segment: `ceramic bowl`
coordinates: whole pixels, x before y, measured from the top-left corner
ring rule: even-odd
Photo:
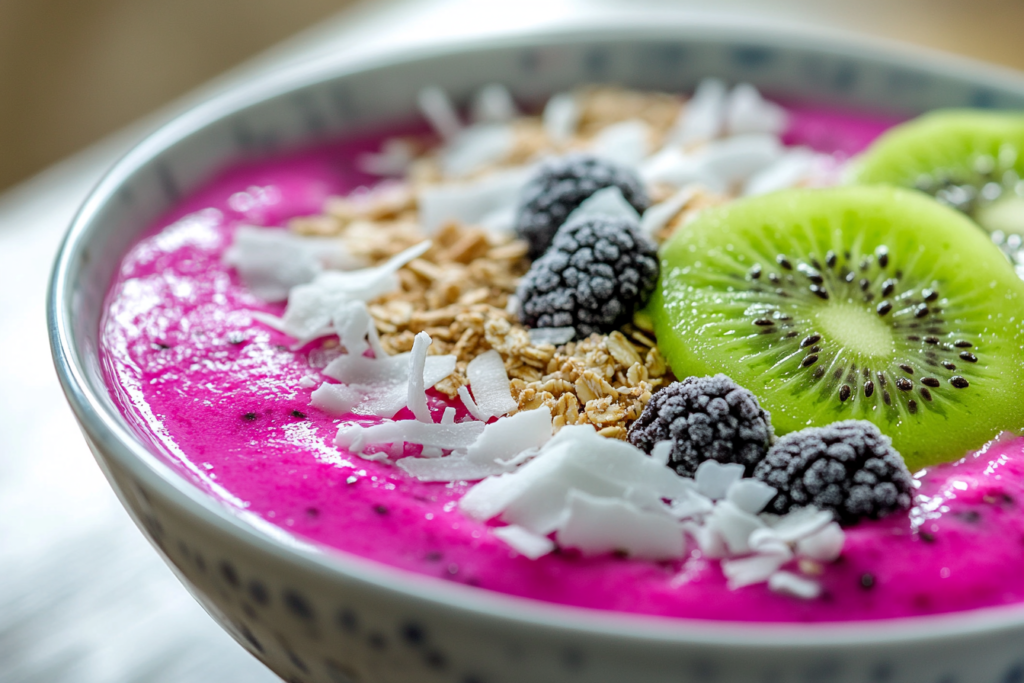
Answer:
[[[451,683],[597,682],[932,683],[1024,683],[1024,605],[936,617],[845,625],[776,625],[715,623],[632,616],[536,603],[417,575],[307,544],[204,493],[122,417],[105,385],[98,353],[98,326],[108,286],[126,249],[153,220],[222,166],[415,115],[415,96],[423,84],[438,84],[462,102],[477,87],[496,80],[527,102],[582,82],[621,82],[636,87],[686,91],[705,76],[751,82],[773,95],[840,107],[909,114],[949,106],[1024,108],[1024,80],[1011,72],[925,53],[832,36],[721,25],[619,22],[615,27],[591,27],[391,56],[357,64],[337,58],[305,64],[223,93],[168,123],[131,151],[105,177],[78,213],[56,261],[48,302],[48,325],[57,372],[91,449],[128,511],[196,599],[248,650],[287,681]]]

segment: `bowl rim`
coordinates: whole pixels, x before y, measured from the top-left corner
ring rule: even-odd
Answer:
[[[393,567],[335,549],[261,530],[189,481],[153,453],[130,430],[120,414],[108,410],[87,378],[82,349],[72,333],[72,299],[75,289],[68,272],[85,247],[90,228],[103,207],[136,172],[183,139],[239,111],[332,79],[400,65],[417,60],[514,48],[540,48],[557,44],[694,38],[725,43],[748,40],[862,60],[869,54],[871,60],[928,71],[941,71],[975,83],[1024,92],[1024,75],[1014,70],[932,50],[835,30],[785,24],[766,25],[736,19],[646,15],[613,22],[596,19],[571,27],[557,26],[494,38],[458,40],[357,56],[327,55],[293,64],[280,70],[225,87],[169,119],[139,141],[103,175],[74,216],[55,259],[46,299],[47,329],[56,372],[70,406],[89,440],[119,465],[178,508],[246,546],[321,577],[360,582],[430,608],[537,629],[554,629],[572,634],[664,645],[692,644],[729,647],[740,645],[772,650],[898,646],[917,642],[1024,631],[1024,603],[935,615],[866,621],[800,623],[719,621],[645,615],[559,605],[456,584]]]

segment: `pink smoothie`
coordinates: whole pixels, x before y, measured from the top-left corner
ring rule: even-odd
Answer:
[[[353,169],[354,155],[379,146],[380,138],[336,145],[267,162],[233,167],[190,196],[129,251],[109,295],[109,312],[102,326],[103,353],[109,384],[126,417],[188,478],[227,505],[248,511],[306,540],[415,572],[535,600],[601,609],[669,616],[744,621],[849,621],[929,614],[1024,602],[1024,438],[1004,439],[958,462],[917,473],[921,485],[912,511],[849,528],[841,560],[824,567],[822,598],[806,601],[773,593],[763,584],[730,591],[717,561],[704,559],[696,549],[684,560],[658,563],[607,556],[586,558],[570,551],[527,560],[489,533],[489,526],[463,517],[456,502],[471,485],[420,483],[391,465],[363,460],[332,445],[338,421],[309,406],[311,389],[299,388],[300,378],[318,375],[326,353],[315,344],[293,353],[292,340],[253,321],[248,310],[282,313],[282,305],[268,305],[249,292],[220,258],[239,223],[276,226],[292,216],[319,213],[324,199],[372,181]],[[809,108],[795,108],[786,141],[845,156],[859,151],[892,121]],[[435,397],[433,410],[441,411],[445,402]]]

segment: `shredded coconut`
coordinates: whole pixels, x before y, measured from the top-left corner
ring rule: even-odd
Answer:
[[[515,133],[510,125],[499,123],[479,123],[464,129],[441,151],[441,162],[443,170],[448,176],[457,177],[468,175],[501,161],[510,153],[515,142]]]
[[[556,143],[566,142],[576,131],[580,116],[580,109],[574,96],[570,93],[562,92],[550,97],[544,109],[542,117],[544,130],[549,138]]]
[[[483,414],[490,416],[504,415],[517,408],[517,403],[511,396],[510,383],[503,360],[497,351],[489,350],[475,357],[467,366],[467,375],[477,408]]]
[[[490,174],[474,181],[433,185],[423,188],[418,198],[420,226],[426,234],[433,234],[450,221],[468,225],[476,225],[489,216],[493,216],[498,212],[515,208],[519,194],[532,172],[531,168],[517,168]]]
[[[808,600],[818,598],[822,591],[820,583],[787,571],[777,571],[769,577],[768,582],[769,587],[772,591]]]
[[[592,217],[604,217],[623,218],[633,221],[638,221],[640,217],[637,211],[624,197],[621,190],[618,186],[613,185],[597,191],[585,200],[566,218],[565,223]]]
[[[713,78],[708,78],[700,82],[691,98],[681,112],[669,136],[670,142],[689,146],[711,140],[719,136],[724,126],[727,92],[727,87],[723,81]]]
[[[470,110],[471,119],[477,123],[507,123],[517,117],[519,113],[511,94],[503,84],[493,83],[483,87],[476,92],[471,103]]]
[[[355,388],[340,384],[323,383],[319,388],[312,392],[310,405],[322,410],[332,416],[339,416],[350,413],[364,398],[363,394]]]
[[[466,448],[475,441],[483,431],[484,424],[474,421],[451,424],[428,423],[411,420],[402,420],[382,423],[367,427],[357,424],[344,424],[339,427],[334,443],[337,447],[349,449],[354,452],[361,452],[367,445],[390,444],[401,442],[416,444],[450,450]]]
[[[665,513],[642,510],[631,502],[590,495],[572,488],[568,495],[568,508],[565,521],[559,526],[556,536],[559,545],[576,548],[589,555],[618,551],[622,551],[634,557],[656,560],[682,557],[685,547],[685,538],[677,521]]]
[[[649,126],[643,120],[635,119],[614,124],[603,129],[594,139],[590,150],[594,155],[630,167],[635,167],[648,155],[651,133]]]
[[[452,140],[462,131],[462,125],[455,107],[445,91],[438,87],[433,86],[424,88],[419,92],[418,101],[421,112],[441,138],[447,140]]]
[[[756,88],[748,83],[742,83],[735,86],[730,93],[726,105],[725,118],[726,128],[731,135],[739,135],[753,133],[765,133],[778,136],[785,132],[788,122],[788,117],[784,109],[778,105],[764,99]]]
[[[547,537],[538,535],[516,525],[510,525],[494,529],[492,533],[516,551],[530,559],[536,559],[553,551],[556,545]]]
[[[383,264],[375,267],[345,272],[329,271],[321,273],[311,282],[294,287],[290,290],[287,307],[280,323],[280,329],[304,343],[333,332],[332,319],[335,311],[343,304],[353,300],[369,301],[398,287],[398,282],[395,273],[399,268],[426,252],[432,246],[428,239],[394,256]]]
[[[419,422],[433,422],[427,403],[425,389],[424,373],[427,354],[427,350],[431,343],[430,336],[423,331],[416,335],[411,353],[407,404],[409,408]]]

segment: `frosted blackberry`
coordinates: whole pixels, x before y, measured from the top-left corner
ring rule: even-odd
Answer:
[[[783,515],[795,508],[811,505],[833,511],[840,523],[849,524],[863,518],[880,518],[898,510],[909,509],[912,500],[913,480],[900,454],[892,448],[890,439],[882,434],[874,424],[865,421],[850,420],[834,423],[825,427],[804,429],[781,437],[754,471],[754,476],[777,489],[778,493],[765,510]]]
[[[574,327],[579,339],[591,334],[611,331],[630,320],[635,310],[645,302],[656,285],[659,268],[655,246],[641,233],[635,221],[619,218],[588,217],[574,220],[559,229],[548,251],[533,263],[518,287],[521,321],[530,328]]]
[[[767,454],[773,437],[770,415],[762,409],[756,397],[722,373],[711,377],[689,377],[680,382],[674,382],[655,394],[629,430],[628,439],[632,444],[649,453],[658,441],[671,440],[675,442],[668,462],[681,476],[692,477],[701,463],[707,460],[743,464],[748,477]]]
[[[545,163],[531,179],[523,190],[516,218],[516,233],[530,244],[530,258],[538,258],[547,250],[556,232],[572,211],[597,191],[607,187],[617,186],[626,200],[641,214],[648,206],[650,201],[639,180],[634,173],[623,167],[596,157],[576,154],[564,157]]]

